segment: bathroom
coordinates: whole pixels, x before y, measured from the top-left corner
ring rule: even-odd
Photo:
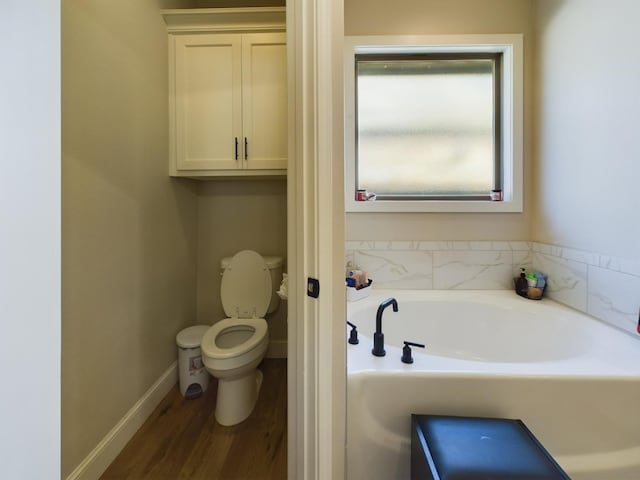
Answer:
[[[176,358],[176,333],[192,324],[211,324],[226,317],[221,305],[221,260],[243,250],[253,250],[265,255],[287,258],[287,184],[285,176],[195,180],[169,177],[168,100],[168,32],[159,8],[200,7],[205,2],[135,2],[118,6],[114,3],[62,1],[62,279],[62,478],[82,478],[92,471],[82,460],[101,455],[93,449],[131,409],[168,370]],[[285,360],[287,347],[286,302],[282,303],[268,321],[270,342],[267,357]],[[103,405],[103,415],[95,416],[95,405]],[[104,344],[113,346],[105,352]]]
[[[379,34],[409,30],[433,33],[504,32],[525,34],[525,133],[525,208],[522,214],[348,214],[342,239],[329,250],[336,272],[342,272],[344,241],[526,241],[637,262],[638,219],[635,192],[638,176],[638,148],[634,140],[638,67],[629,60],[639,39],[627,20],[639,16],[634,1],[587,1],[486,1],[486,15],[471,7],[479,2],[406,2],[405,10],[379,2],[345,2],[345,33],[350,35]],[[100,402],[114,409],[100,425],[87,424],[76,442],[89,451],[163,371],[176,349],[169,340],[182,325],[160,324],[154,318],[195,318],[201,308],[197,302],[198,239],[214,237],[213,231],[198,233],[199,194],[189,182],[177,182],[171,191],[158,187],[167,172],[161,167],[147,171],[149,164],[128,162],[132,155],[165,156],[166,140],[154,120],[165,115],[162,91],[146,92],[155,99],[143,105],[138,91],[163,80],[163,51],[132,51],[125,46],[138,43],[141,33],[161,43],[164,33],[157,25],[147,33],[145,18],[155,14],[150,7],[126,5],[104,11],[85,3],[77,7],[78,37],[62,30],[63,42],[81,43],[74,48],[96,48],[103,42],[112,41],[108,64],[78,66],[78,80],[87,74],[103,98],[79,90],[78,109],[93,104],[98,112],[90,123],[63,128],[63,144],[77,137],[78,145],[63,153],[63,192],[68,182],[77,185],[75,193],[106,209],[98,219],[88,207],[79,210],[75,229],[63,230],[62,256],[71,254],[80,267],[98,263],[96,274],[83,282],[72,298],[63,298],[63,303],[77,302],[78,330],[70,330],[63,320],[63,382],[85,379]],[[264,183],[263,194],[274,200],[273,210],[283,211],[284,182]],[[322,383],[318,399],[340,397],[340,355],[331,370],[337,380],[329,387]],[[132,22],[140,29],[90,28],[92,18],[99,13],[109,25]],[[91,164],[81,164],[82,149],[97,144]],[[117,263],[97,257],[104,252],[120,252]],[[154,65],[149,72],[135,67],[142,57]],[[340,419],[334,421],[335,444],[340,445]],[[148,112],[143,119],[129,112],[133,105]],[[80,451],[65,468],[66,472],[84,457]],[[104,400],[105,392],[121,391],[117,399]],[[587,295],[580,291],[574,306],[584,305]],[[65,358],[73,362],[78,373],[65,370]],[[625,276],[629,285],[637,285],[637,274]],[[66,351],[64,344],[73,341],[79,351]],[[127,192],[137,188],[143,197],[133,199]],[[94,413],[91,401],[82,413],[85,417]],[[111,340],[115,356],[101,346]],[[50,357],[53,366],[61,356],[59,350]],[[211,258],[208,269],[215,270],[217,259]],[[126,357],[124,353],[136,351],[140,358]],[[344,333],[335,326],[336,342]],[[332,454],[340,464],[339,447]],[[22,188],[34,188],[32,178]],[[106,76],[116,68],[123,74]],[[572,266],[569,258],[559,262]],[[72,83],[65,88],[82,88]],[[594,59],[602,65],[594,69]],[[56,422],[45,417],[44,423]],[[192,279],[186,284],[178,279]]]
[[[633,193],[640,173],[631,158],[639,152],[633,144],[633,105],[638,105],[638,95],[629,95],[640,71],[626,62],[627,46],[639,38],[625,17],[640,13],[633,2],[486,2],[486,11],[476,2],[438,2],[438,9],[428,10],[431,5],[412,3],[411,14],[393,4],[345,1],[345,35],[460,34],[522,33],[524,38],[524,207],[522,213],[389,213],[352,211],[346,213],[345,260],[366,271],[378,287],[411,293],[411,289],[438,290],[506,290],[512,288],[511,279],[521,266],[532,266],[549,274],[553,284],[548,286],[547,295],[559,303],[589,315],[637,337],[638,312],[640,308],[640,256],[635,238],[638,234],[638,202]],[[393,408],[373,407],[378,392],[404,390],[401,380],[379,385],[363,370],[361,383],[347,384],[348,410],[357,411],[363,433],[369,433],[370,442],[358,442],[357,436],[350,439],[393,470],[393,440],[386,444],[398,431],[380,429],[387,418],[389,427],[400,413],[398,400]],[[349,462],[365,465],[347,453],[347,471],[366,478],[387,478],[389,471],[372,461],[367,475],[363,469],[349,468]],[[348,357],[359,348],[368,353],[373,332],[366,333],[364,345],[348,346]],[[411,367],[403,366],[398,355],[390,369],[409,372]],[[403,337],[426,345],[429,352],[429,338]],[[389,457],[370,447],[377,444],[386,446]],[[365,368],[376,370],[379,360],[369,362]],[[393,323],[396,315],[388,308],[388,321]],[[594,58],[603,64],[594,70]],[[518,415],[525,416],[525,408]]]

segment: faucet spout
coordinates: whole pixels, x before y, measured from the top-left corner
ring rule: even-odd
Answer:
[[[398,312],[398,304],[395,298],[388,298],[381,303],[378,308],[376,316],[376,330],[374,334],[374,343],[372,351],[372,355],[381,357],[386,355],[386,351],[384,349],[384,336],[382,332],[382,318],[384,310],[388,307],[392,306],[394,312]]]

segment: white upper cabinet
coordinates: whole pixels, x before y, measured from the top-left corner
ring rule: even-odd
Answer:
[[[236,155],[236,145],[242,137],[241,37],[237,35],[206,34],[175,37],[175,88],[174,92],[175,112],[175,170],[237,169],[241,165]]]
[[[248,34],[242,36],[242,116],[243,138],[247,140],[244,150],[245,167],[251,169],[287,169],[287,130],[288,126],[287,95],[286,38],[285,33],[262,34]]]
[[[170,174],[174,176],[198,177],[205,176],[285,175],[287,166],[287,137],[288,119],[287,96],[286,35],[284,31],[284,8],[262,8],[258,9],[225,9],[167,10],[162,13],[169,27],[169,62],[170,144]]]

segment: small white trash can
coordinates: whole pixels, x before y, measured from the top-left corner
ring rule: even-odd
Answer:
[[[188,399],[199,397],[207,388],[209,383],[210,377],[202,361],[201,350],[200,344],[205,332],[211,327],[207,325],[196,325],[184,329],[177,334],[176,341],[178,348],[178,363],[179,385],[180,391],[183,396]]]

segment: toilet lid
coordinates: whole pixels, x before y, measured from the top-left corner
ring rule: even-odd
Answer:
[[[246,250],[238,253],[234,256],[223,274],[221,286],[221,297],[223,309],[228,317],[243,318],[263,318],[267,311],[272,295],[272,285],[270,272],[262,256],[253,251]]]

